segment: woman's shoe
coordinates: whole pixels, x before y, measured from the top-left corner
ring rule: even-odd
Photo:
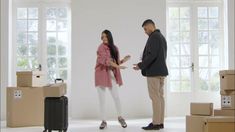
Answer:
[[[102,121],[102,122],[99,128],[102,130],[103,129],[107,127],[107,122],[106,121]]]
[[[127,127],[127,125],[125,121],[122,117],[118,117],[118,120],[122,127],[125,128]]]

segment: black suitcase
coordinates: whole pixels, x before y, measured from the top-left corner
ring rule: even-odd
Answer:
[[[52,132],[52,130],[58,130],[60,132],[66,132],[68,128],[68,98],[65,96],[61,96],[63,97],[49,97],[45,98],[44,119],[44,126],[45,130],[42,132]]]

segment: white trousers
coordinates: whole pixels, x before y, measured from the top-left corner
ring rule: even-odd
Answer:
[[[111,70],[110,74],[111,72],[112,88],[98,87],[97,88],[99,98],[100,112],[101,120],[106,120],[106,101],[105,96],[106,98],[105,92],[106,94],[106,90],[107,88],[110,92],[112,96],[113,100],[114,101],[118,117],[119,115],[120,117],[122,113],[121,110],[121,104],[118,91],[119,86],[118,85],[116,82],[113,72]]]

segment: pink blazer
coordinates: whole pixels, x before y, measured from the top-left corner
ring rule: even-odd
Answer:
[[[120,87],[123,83],[122,81],[120,69],[116,68],[113,68],[113,70],[111,70],[110,63],[111,57],[110,53],[109,48],[106,44],[101,44],[98,48],[97,53],[97,57],[95,69],[95,86],[98,87],[106,87],[111,88],[112,86],[111,77],[110,72],[113,72],[116,80],[116,82]],[[118,59],[119,57],[119,50],[118,52]],[[118,51],[118,48],[117,49]]]

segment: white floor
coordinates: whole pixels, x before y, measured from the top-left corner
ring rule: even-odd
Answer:
[[[124,129],[125,128],[121,128],[117,121],[108,121],[108,128],[104,130],[99,130],[98,127],[100,123],[100,121],[90,121],[86,120],[80,121],[73,120],[69,122],[69,128],[68,132],[143,132],[145,131],[141,129],[141,127],[147,125],[150,121],[150,119],[141,119],[137,120],[127,120],[128,127]],[[185,118],[166,118],[165,124],[165,128],[164,129],[157,131],[160,132],[185,132]],[[43,131],[43,127],[37,127],[17,128],[6,128],[5,122],[1,122],[2,124],[1,128],[1,132],[41,132]]]

